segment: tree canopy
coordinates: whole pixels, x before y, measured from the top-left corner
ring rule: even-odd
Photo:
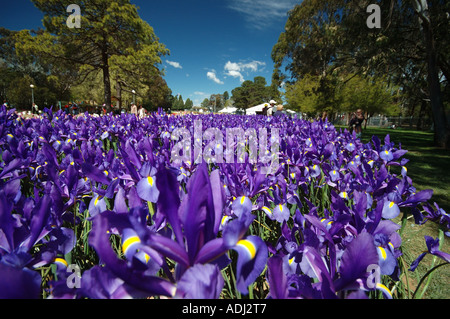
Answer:
[[[119,100],[123,89],[130,91],[134,90],[142,96],[146,96],[150,93],[155,94],[153,86],[163,83],[162,72],[158,68],[162,56],[169,54],[169,50],[162,44],[156,36],[152,27],[140,18],[137,7],[131,4],[129,0],[95,0],[80,3],[81,13],[81,28],[70,28],[65,24],[68,17],[66,9],[73,1],[65,0],[33,0],[34,5],[44,13],[43,25],[45,29],[34,31],[24,30],[17,35],[17,50],[19,55],[32,54],[54,65],[58,65],[62,69],[69,70],[76,75],[80,84],[92,74],[101,71],[103,78],[103,101],[109,108],[112,98],[112,88],[115,87]],[[163,85],[164,95],[168,94],[167,85]],[[165,100],[165,96],[159,98],[159,101]]]
[[[232,90],[232,98],[234,101],[234,106],[240,109],[246,109],[253,106],[264,103],[264,102],[268,102],[272,99],[280,99],[280,94],[277,87],[273,85],[268,86],[265,78],[261,76],[256,76],[253,81],[247,80],[243,82],[241,86],[236,88]]]
[[[344,0],[325,1],[321,0],[305,0],[290,11],[284,32],[280,36],[272,51],[272,58],[275,64],[273,80],[279,84],[283,82],[294,83],[308,76],[321,77],[320,86],[315,92],[328,92],[327,96],[332,99],[340,82],[334,79],[355,74],[365,77],[376,77],[384,80],[387,91],[392,84],[399,86],[403,95],[401,98],[405,105],[415,105],[425,99],[429,100],[435,125],[435,135],[436,145],[449,146],[450,131],[445,115],[445,105],[449,106],[449,90],[450,40],[448,32],[450,24],[449,14],[450,2],[442,0],[414,0],[404,1],[384,0],[376,1],[380,9],[381,28],[369,28],[367,21],[371,14],[366,11],[371,1],[363,0],[348,1]],[[422,92],[419,96],[411,91]]]

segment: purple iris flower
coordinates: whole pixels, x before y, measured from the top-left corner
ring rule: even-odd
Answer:
[[[332,182],[335,182],[341,179],[339,170],[338,169],[334,169],[329,172],[330,178]]]
[[[107,210],[106,203],[104,196],[98,194],[94,194],[96,195],[91,199],[89,206],[89,212],[92,217],[94,217],[99,214],[102,213]]]
[[[341,258],[341,261],[339,269],[340,277],[335,282],[336,290],[354,289],[356,287],[360,287],[357,279],[365,281],[368,276],[367,269],[372,265],[378,265],[379,257],[375,246],[373,237],[367,233],[361,233],[354,239],[351,242],[346,248]]]
[[[276,220],[280,223],[286,222],[289,220],[290,216],[290,212],[288,208],[284,205],[281,204],[277,205],[276,205],[272,212],[273,215]]]
[[[386,149],[382,151],[381,151],[379,155],[382,160],[386,162],[389,162],[393,160],[394,158],[394,156],[391,150],[387,149]]]
[[[411,264],[410,271],[415,271],[415,270],[419,264],[427,254],[430,254],[438,257],[442,259],[448,263],[450,263],[450,254],[440,251],[439,247],[440,245],[440,240],[439,238],[433,239],[433,238],[429,236],[425,236],[426,243],[427,247],[428,250],[420,255],[415,261]]]
[[[312,166],[310,170],[310,176],[314,178],[319,177],[321,173],[321,169],[319,165],[316,164]]]
[[[383,207],[382,213],[382,217],[386,219],[395,219],[400,213],[400,209],[398,205],[393,201],[387,200],[385,200]]]
[[[237,271],[236,275],[237,281],[236,286],[239,291],[244,294],[248,294],[248,288],[262,272],[264,269],[266,264],[268,253],[267,246],[259,236],[249,236],[244,239],[239,240],[233,248],[239,254],[236,267]]]
[[[40,274],[32,269],[27,268],[27,264],[31,261],[31,256],[25,253],[13,254],[0,256],[0,299],[38,299],[40,296],[41,281],[42,281]]]
[[[154,176],[148,176],[143,178],[138,182],[137,186],[137,190],[139,197],[148,202],[156,203],[160,194],[160,193],[156,185],[156,177]]]
[[[283,273],[283,259],[279,256],[275,255],[268,260],[267,265],[268,266],[267,279],[268,283],[271,288],[267,299],[288,299],[289,292],[288,289],[288,282],[286,277]]]
[[[217,265],[207,264],[206,265],[196,264],[185,272],[178,283],[175,298],[192,299],[219,299],[221,293],[224,285],[224,280],[218,266]]]
[[[252,203],[250,199],[246,196],[240,196],[235,200],[233,201],[232,206],[233,211],[236,216],[239,217],[244,214],[247,214],[251,212],[252,208]]]
[[[349,152],[353,152],[356,148],[356,146],[354,142],[352,141],[348,143],[345,147],[345,149],[349,151]]]

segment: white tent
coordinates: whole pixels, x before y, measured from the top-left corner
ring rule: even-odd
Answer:
[[[266,106],[270,107],[271,106],[267,103],[265,103],[247,109],[246,112],[247,115],[256,115],[258,113],[262,113],[264,107]]]
[[[221,113],[233,113],[238,109],[234,107],[227,107],[218,112]]]

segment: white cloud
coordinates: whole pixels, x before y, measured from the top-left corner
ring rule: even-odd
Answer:
[[[224,68],[227,75],[235,78],[239,78],[240,82],[244,82],[244,77],[242,73],[248,70],[253,72],[257,72],[260,65],[261,66],[266,66],[265,62],[255,61],[254,61],[247,63],[237,63],[229,61],[225,64]]]
[[[216,73],[215,75],[215,71],[211,71],[207,72],[207,74],[208,79],[209,79],[213,81],[218,84],[224,84],[224,82],[217,78]]]
[[[244,16],[250,26],[260,29],[271,27],[273,22],[286,17],[289,10],[292,10],[296,4],[299,4],[303,1],[293,0],[280,0],[276,1],[272,0],[229,0],[228,8],[240,13]]]
[[[182,67],[180,63],[178,62],[177,62],[166,60],[166,62],[170,65],[175,68],[182,69]]]

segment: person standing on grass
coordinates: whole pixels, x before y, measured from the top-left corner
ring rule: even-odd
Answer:
[[[139,107],[139,109],[138,114],[141,119],[145,117],[145,110],[141,104]]]
[[[349,124],[349,128],[350,134],[352,134],[354,130],[355,126],[356,114],[354,113],[352,113],[351,118]]]
[[[32,106],[32,113],[37,115],[39,112],[39,107],[35,104],[37,103],[33,103]]]
[[[138,113],[137,106],[134,102],[131,107],[131,114],[136,115],[136,117]]]
[[[362,136],[362,125],[365,119],[361,109],[358,109],[355,115],[352,119],[350,123],[350,127],[354,129],[357,138],[361,138]]]

